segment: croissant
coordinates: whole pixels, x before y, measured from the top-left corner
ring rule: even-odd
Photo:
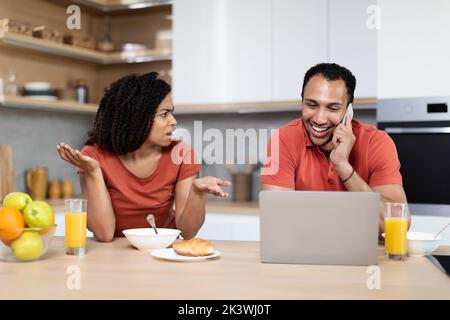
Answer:
[[[213,254],[214,249],[213,245],[209,242],[203,239],[198,238],[194,238],[189,240],[184,240],[180,242],[174,243],[172,246],[175,252],[180,255],[185,256],[190,256],[194,257],[199,256],[207,256]]]

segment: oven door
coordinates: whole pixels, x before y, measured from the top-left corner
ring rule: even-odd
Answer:
[[[379,128],[384,130],[388,133],[395,143],[400,161],[404,187],[409,203],[416,204],[416,214],[439,215],[450,216],[450,121],[443,122],[425,122],[403,123],[380,123]]]

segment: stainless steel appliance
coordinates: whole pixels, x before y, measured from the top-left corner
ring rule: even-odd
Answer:
[[[378,100],[377,111],[377,117],[378,127],[386,131],[395,142],[400,160],[404,186],[411,208],[411,213],[415,214],[439,216],[450,216],[450,115],[449,111],[450,97],[423,97],[419,98],[385,99]]]

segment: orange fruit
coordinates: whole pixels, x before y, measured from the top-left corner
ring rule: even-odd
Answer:
[[[11,246],[12,242],[14,242],[14,240],[9,240],[11,241],[2,241],[3,244],[9,247]]]
[[[19,237],[23,232],[22,228],[26,227],[22,213],[18,209],[14,208],[0,208],[0,238],[5,244]]]

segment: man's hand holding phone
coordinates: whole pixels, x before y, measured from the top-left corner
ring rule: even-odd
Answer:
[[[353,133],[351,121],[353,116],[353,112],[352,105],[350,104],[342,121],[335,129],[333,135],[332,141],[334,145],[334,149],[330,152],[330,160],[332,164],[338,175],[342,178],[347,177],[352,174],[353,169],[348,160],[350,154],[356,139],[355,135]]]

